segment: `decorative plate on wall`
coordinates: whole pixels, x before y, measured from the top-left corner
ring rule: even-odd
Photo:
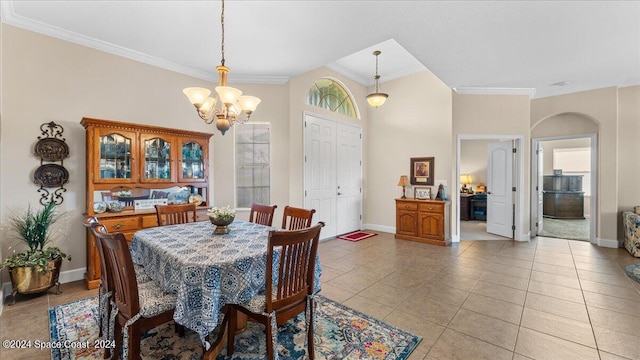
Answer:
[[[65,141],[55,138],[45,138],[38,141],[35,146],[35,155],[39,157],[45,161],[63,161],[64,159],[69,157],[69,148]]]
[[[37,168],[34,175],[34,182],[39,185],[43,187],[58,187],[63,185],[67,183],[69,179],[69,174],[67,170],[62,166],[57,164],[44,164]]]

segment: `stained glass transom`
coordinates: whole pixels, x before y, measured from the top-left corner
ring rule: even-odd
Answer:
[[[321,78],[316,81],[307,94],[307,104],[315,106],[341,114],[346,115],[350,117],[357,118],[356,112],[353,101],[346,89],[339,83],[331,79],[325,78]]]

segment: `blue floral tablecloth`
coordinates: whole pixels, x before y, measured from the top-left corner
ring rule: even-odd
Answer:
[[[199,333],[202,341],[217,326],[220,309],[226,304],[246,302],[265,288],[268,233],[273,228],[258,224],[237,220],[229,226],[230,233],[222,235],[212,233],[216,227],[209,222],[200,222],[144,229],[135,233],[131,243],[131,251],[134,263],[144,266],[147,273],[164,291],[177,293],[177,301],[174,317],[175,321]],[[321,268],[317,257],[315,272],[315,289],[319,291]],[[280,256],[276,253],[274,264]]]

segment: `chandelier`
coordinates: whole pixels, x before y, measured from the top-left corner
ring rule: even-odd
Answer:
[[[376,59],[376,72],[374,78],[375,92],[370,94],[366,96],[367,102],[368,100],[369,105],[377,107],[383,105],[388,97],[388,94],[380,92],[379,87],[379,81],[380,77],[378,74],[378,57],[381,53],[381,51],[377,50],[372,53]]]
[[[215,119],[217,129],[224,135],[227,130],[236,123],[246,123],[261,101],[258,97],[243,95],[241,90],[227,86],[227,76],[230,69],[225,66],[224,45],[224,12],[225,8],[224,4],[224,0],[222,0],[221,21],[222,34],[221,41],[221,55],[222,53],[221,65],[216,67],[219,78],[219,84],[215,89],[217,95],[215,98],[208,96],[212,93],[209,89],[197,87],[191,87],[183,89],[183,93],[187,96],[190,102],[196,107],[198,115],[208,124],[212,124]]]

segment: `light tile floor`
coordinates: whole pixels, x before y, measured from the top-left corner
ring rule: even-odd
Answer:
[[[637,335],[640,328],[640,284],[629,280],[624,274],[623,267],[640,261],[623,249],[600,248],[584,242],[539,237],[525,244],[512,241],[465,241],[445,247],[394,239],[392,234],[381,234],[359,242],[331,240],[320,243],[323,295],[421,336],[423,340],[409,360],[484,359],[640,359],[640,342]],[[63,284],[63,294],[21,298],[15,306],[5,306],[0,322],[0,336],[1,340],[18,338],[48,340],[48,307],[95,295],[97,290],[86,291],[82,282]],[[0,347],[0,359],[49,359],[49,351],[29,352],[8,351]]]

